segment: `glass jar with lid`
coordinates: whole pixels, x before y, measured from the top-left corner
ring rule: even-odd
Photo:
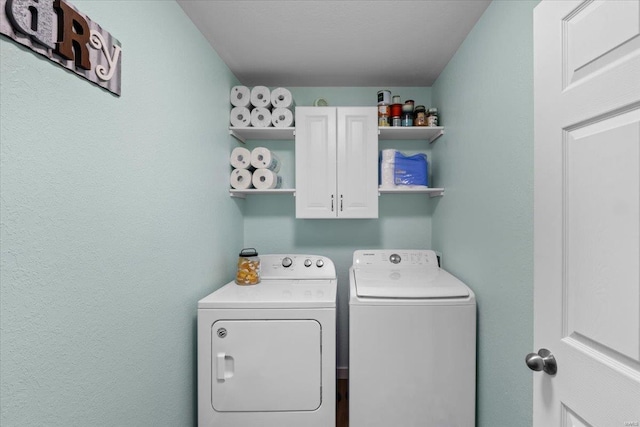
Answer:
[[[402,110],[403,114],[406,113],[411,113],[413,116],[414,110],[414,100],[406,100],[402,107]]]
[[[427,124],[426,109],[424,105],[419,105],[415,107],[414,112],[414,118],[413,125],[416,126],[427,126]]]
[[[255,248],[244,248],[239,254],[235,283],[239,285],[254,285],[260,283],[260,258],[258,257],[258,253]]]
[[[439,119],[438,112],[437,108],[432,107],[428,109],[427,116],[427,125],[431,127],[435,127],[439,126]]]

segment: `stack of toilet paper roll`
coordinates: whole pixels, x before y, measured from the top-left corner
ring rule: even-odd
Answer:
[[[390,149],[382,150],[380,158],[380,188],[392,188],[396,187],[395,180],[395,158],[396,150]]]
[[[294,112],[295,104],[291,92],[285,88],[279,87],[271,91],[267,86],[256,86],[250,89],[246,86],[234,86],[231,90],[230,97],[230,101],[233,107],[230,113],[230,122],[233,127],[267,127],[271,126],[280,127],[292,127],[294,124]]]
[[[268,149],[264,147],[257,147],[250,151],[243,147],[236,147],[232,152],[230,158],[230,163],[233,168],[230,177],[230,183],[232,188],[237,189],[271,189],[280,188],[282,184],[282,178],[278,175],[281,165],[279,158],[272,152]]]

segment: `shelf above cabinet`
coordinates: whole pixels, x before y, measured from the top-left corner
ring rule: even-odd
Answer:
[[[240,198],[246,198],[247,195],[255,195],[278,194],[291,194],[295,195],[295,189],[286,188],[288,189],[266,189],[262,190],[258,189],[245,189],[247,190],[230,189],[229,192],[231,197]]]
[[[427,194],[431,197],[436,197],[444,195],[444,188],[418,187],[397,187],[393,188],[379,188],[379,195],[386,194]]]
[[[244,144],[248,140],[294,140],[295,134],[295,128],[293,127],[282,128],[276,127],[266,127],[262,128],[256,127],[229,127],[229,134]]]
[[[426,140],[431,143],[444,134],[444,127],[435,127],[413,126],[411,127],[379,127],[379,140]]]

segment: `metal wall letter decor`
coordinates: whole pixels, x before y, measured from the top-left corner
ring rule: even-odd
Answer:
[[[0,0],[0,34],[5,36],[96,84],[119,96],[121,91],[121,69],[122,51],[120,42],[65,0]]]

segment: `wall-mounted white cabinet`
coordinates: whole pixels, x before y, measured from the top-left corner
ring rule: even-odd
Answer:
[[[296,161],[296,218],[378,218],[378,132],[376,107],[296,107],[295,155]]]

